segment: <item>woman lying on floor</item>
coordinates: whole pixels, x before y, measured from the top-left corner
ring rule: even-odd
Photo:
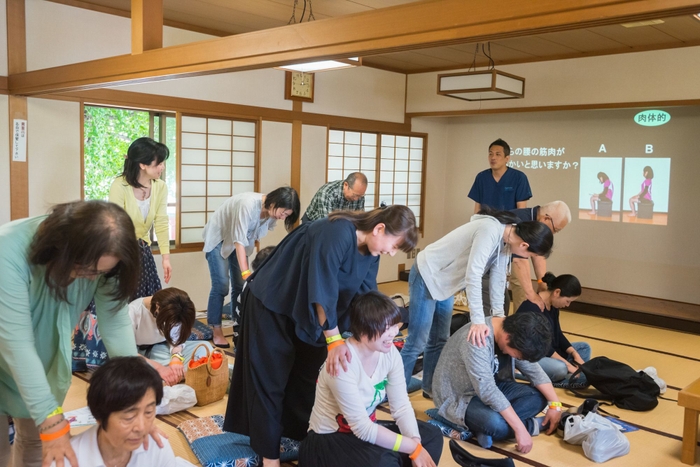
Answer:
[[[549,322],[552,330],[552,343],[546,354],[547,356],[538,361],[540,365],[552,382],[560,382],[566,379],[569,374],[574,373],[579,365],[590,360],[591,348],[587,342],[578,342],[570,343],[562,331],[559,319],[559,309],[567,307],[581,295],[581,286],[579,281],[575,276],[567,274],[558,276],[554,276],[551,272],[547,272],[541,280],[547,285],[547,290],[539,293],[545,304],[545,308],[542,312],[537,305],[527,300],[521,304],[517,312],[528,312],[543,313]],[[582,373],[576,380],[583,383],[585,377]]]
[[[153,368],[157,370],[163,380],[169,385],[178,384],[184,377],[184,372],[193,356],[193,350],[200,344],[205,344],[211,351],[214,348],[206,341],[188,341],[196,316],[196,308],[186,292],[176,288],[166,288],[158,291],[153,296],[136,299],[129,304],[129,314],[132,322],[139,353],[147,359]]]
[[[319,374],[315,401],[311,415],[309,434],[301,444],[299,466],[305,467],[376,466],[380,467],[399,466],[433,467],[439,462],[443,444],[440,430],[429,424],[417,420],[407,395],[402,362],[398,351],[393,344],[393,339],[398,333],[401,314],[394,302],[379,292],[371,291],[355,299],[350,308],[350,330],[354,336],[345,341],[353,357],[348,362],[348,370],[333,377],[322,369]],[[387,395],[395,422],[376,422],[376,408]]]

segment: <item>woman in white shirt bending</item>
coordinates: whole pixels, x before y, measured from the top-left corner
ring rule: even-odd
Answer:
[[[149,364],[157,370],[163,380],[169,385],[178,384],[184,377],[184,372],[192,357],[193,350],[201,343],[213,350],[212,346],[206,341],[188,341],[196,316],[196,308],[186,292],[176,288],[166,288],[158,291],[152,296],[136,299],[129,304],[129,313],[132,323],[139,352],[143,356],[148,360]]]
[[[348,370],[333,377],[322,369],[319,374],[315,403],[312,411],[308,436],[301,444],[299,466],[306,467],[374,466],[378,467],[399,466],[432,467],[436,465],[442,452],[443,442],[440,430],[429,424],[417,420],[407,395],[401,358],[392,341],[398,332],[401,315],[394,302],[380,292],[372,291],[355,299],[350,309],[350,329],[353,335],[346,342],[352,357],[348,361]],[[376,408],[387,395],[394,422],[376,422]]]

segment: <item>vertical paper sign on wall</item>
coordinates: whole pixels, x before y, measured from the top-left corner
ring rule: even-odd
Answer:
[[[12,158],[13,162],[26,162],[27,146],[27,120],[19,119],[13,119],[13,131],[12,154]]]

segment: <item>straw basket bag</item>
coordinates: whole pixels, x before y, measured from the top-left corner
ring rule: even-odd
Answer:
[[[193,350],[192,357],[193,362],[197,351],[201,346],[205,348],[207,352],[205,365],[201,365],[194,368],[187,368],[185,383],[194,389],[197,397],[197,406],[203,406],[221,400],[226,393],[228,381],[228,366],[225,354],[219,349],[214,349],[211,353],[209,349],[205,344],[200,344]],[[212,357],[218,353],[222,355],[222,361],[220,367],[215,370],[212,366]]]

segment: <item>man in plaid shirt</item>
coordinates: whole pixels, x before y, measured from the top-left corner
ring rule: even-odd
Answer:
[[[319,189],[312,199],[308,208],[302,218],[302,222],[308,222],[327,217],[330,212],[337,210],[364,210],[364,197],[367,187],[367,179],[365,175],[359,172],[353,172],[347,176],[346,180],[328,182]]]

